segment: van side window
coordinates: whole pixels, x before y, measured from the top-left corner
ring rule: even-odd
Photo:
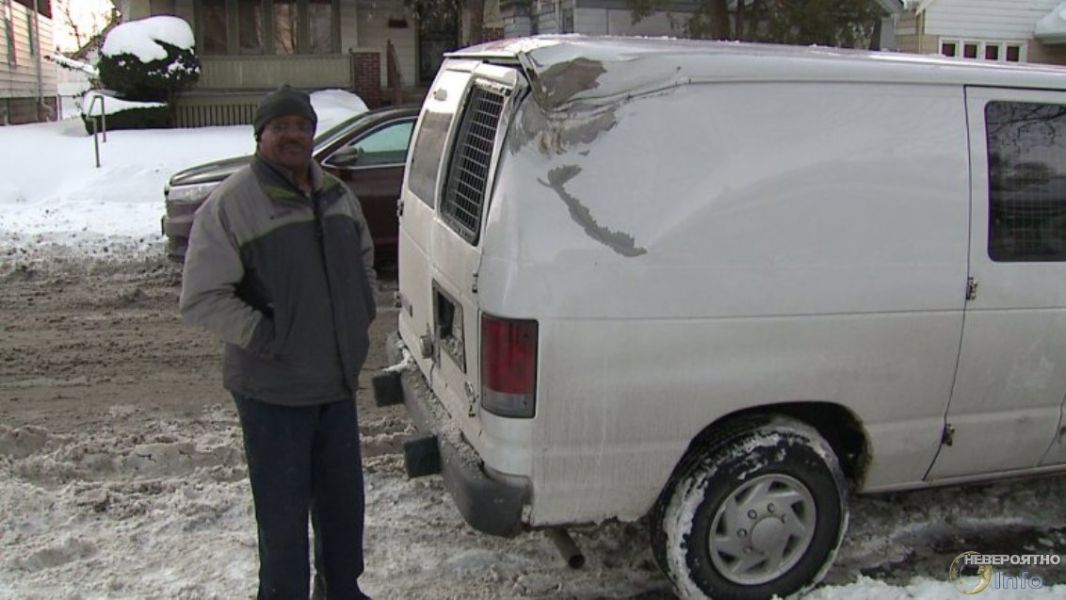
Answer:
[[[987,103],[985,110],[989,173],[989,231],[988,252],[992,261],[1011,262],[1066,261],[1066,105],[998,101]]]
[[[490,173],[493,149],[505,97],[498,92],[474,86],[470,92],[460,123],[451,158],[441,206],[441,214],[445,222],[457,233],[472,245],[477,245],[480,229],[481,219]]]
[[[449,127],[451,123],[452,114],[432,111],[427,109],[423,116],[412,152],[411,167],[409,178],[409,189],[419,198],[431,208],[435,207],[435,203],[438,169]]]

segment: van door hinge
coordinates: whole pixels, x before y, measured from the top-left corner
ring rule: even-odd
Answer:
[[[949,424],[946,424],[942,432],[941,445],[948,446],[952,446],[954,440],[955,430],[953,426]]]
[[[978,286],[978,282],[972,277],[968,277],[967,282],[966,301],[972,301],[976,299],[976,297]]]
[[[479,274],[476,270],[472,275],[472,282],[471,291],[474,295],[478,293],[478,278]]]
[[[468,401],[468,416],[472,418],[477,415],[478,400],[479,400],[478,396],[473,387],[469,382],[464,382],[464,386]]]

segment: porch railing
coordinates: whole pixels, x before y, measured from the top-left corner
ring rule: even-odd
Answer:
[[[194,127],[239,125],[252,123],[257,105],[264,94],[260,91],[248,92],[200,91],[199,92],[183,94],[177,98],[174,107],[174,125],[178,127]]]
[[[352,84],[351,60],[349,54],[329,54],[325,55],[211,56],[201,58],[202,69],[197,90],[263,90],[272,89],[283,83],[302,88],[318,88],[331,87],[350,88]]]
[[[257,104],[265,93],[284,83],[307,90],[334,88],[350,90],[360,95],[370,107],[381,105],[380,54],[374,51],[358,51],[346,53],[327,55],[258,56],[253,55],[231,56],[209,56],[201,58],[202,72],[196,88],[178,95],[173,106],[175,126],[182,127],[222,126],[251,123]]]

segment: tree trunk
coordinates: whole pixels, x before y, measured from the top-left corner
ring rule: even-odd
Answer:
[[[712,5],[712,36],[714,39],[725,40],[731,39],[730,22],[727,0],[713,0]]]
[[[869,50],[881,50],[882,19],[877,19],[874,23],[869,45]]]
[[[745,18],[746,0],[738,0],[736,8],[734,28],[735,34],[735,38],[742,41],[749,39],[745,34]]]
[[[749,14],[749,19],[747,36],[747,40],[756,41],[759,39],[758,34],[759,18],[760,20],[762,9],[762,0],[753,0],[751,10]]]

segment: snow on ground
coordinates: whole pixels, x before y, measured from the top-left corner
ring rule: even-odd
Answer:
[[[87,134],[80,118],[60,122],[0,127],[0,143],[6,150],[0,176],[0,273],[9,270],[13,265],[55,256],[107,258],[118,255],[147,256],[161,252],[162,236],[159,222],[163,212],[163,187],[173,172],[205,162],[254,152],[255,145],[251,125],[189,129],[112,131],[107,134],[107,142],[99,145],[101,168],[96,168],[93,136]],[[355,95],[339,90],[328,90],[312,94],[321,132],[343,119],[366,110],[366,104]]]
[[[237,425],[232,411],[219,406],[191,419],[160,422],[133,435],[122,423],[137,414],[135,405],[111,407],[112,426],[76,435],[54,434],[40,427],[0,428],[0,598],[150,598],[199,599],[247,597],[254,588],[256,564],[255,532]],[[173,172],[196,163],[253,151],[251,127],[112,132],[101,150],[102,168],[94,168],[92,142],[76,119],[61,123],[0,127],[0,144],[7,149],[0,175],[0,273],[28,261],[97,258],[134,259],[161,253],[162,185]],[[576,530],[575,538],[590,559],[587,570],[565,570],[550,544],[538,533],[507,541],[476,534],[465,526],[438,478],[408,480],[397,476],[396,454],[368,458],[367,591],[383,598],[664,598],[669,587],[653,566],[642,526],[616,523]],[[807,596],[816,599],[956,599],[962,595],[945,579],[955,543],[985,551],[1066,553],[1066,477],[855,499],[848,534],[826,583]],[[316,94],[321,129],[366,106],[346,93]],[[985,590],[980,599],[1066,598],[1064,566],[1040,590]]]
[[[94,116],[105,114],[109,116],[126,110],[144,108],[157,108],[167,106],[162,102],[155,102],[133,101],[126,100],[103,93],[97,90],[90,90],[82,96],[81,106],[86,107],[83,114],[88,114]],[[95,101],[96,97],[101,97],[101,101]]]
[[[256,579],[256,536],[237,420],[232,408],[216,405],[191,418],[155,421],[145,427],[134,405],[112,406],[106,426],[76,435],[54,434],[42,427],[0,428],[0,599],[140,599],[217,600],[252,597]],[[367,510],[365,590],[376,598],[413,600],[527,598],[663,600],[672,597],[647,548],[647,531],[639,525],[614,523],[572,531],[589,561],[586,569],[568,570],[547,539],[537,532],[507,540],[478,534],[465,525],[438,477],[406,480],[397,453],[375,454],[374,445],[395,445],[398,440],[369,437],[363,443],[370,451],[366,463]],[[985,549],[987,539],[1041,528],[1031,543],[1017,542],[1014,552],[1062,552],[1066,519],[1060,502],[1066,492],[1066,480],[1059,478],[854,500],[849,531],[826,584],[806,596],[814,600],[952,600],[964,597],[945,579],[954,552],[946,554],[936,547],[963,531],[978,536],[974,547]],[[1058,584],[1035,589],[988,589],[979,598],[997,600],[1063,598],[1066,594],[1059,570]]]

